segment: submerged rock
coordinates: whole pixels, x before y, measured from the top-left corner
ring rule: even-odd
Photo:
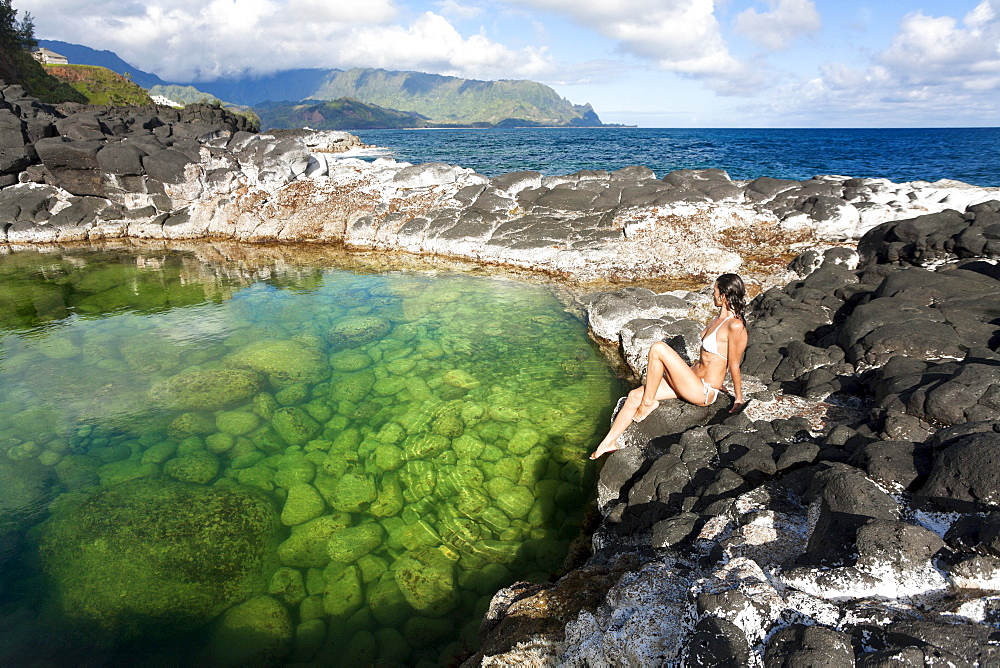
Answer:
[[[200,371],[189,371],[162,381],[152,387],[149,394],[151,401],[157,405],[170,410],[216,410],[230,408],[250,401],[261,391],[263,384],[261,377],[252,371],[236,369],[216,369]]]
[[[292,340],[263,340],[251,343],[227,356],[224,360],[229,366],[253,370],[265,375],[275,388],[282,388],[299,383],[315,384],[329,378],[330,370],[326,355],[321,349]]]
[[[95,636],[109,640],[185,633],[206,623],[227,608],[266,588],[267,554],[274,548],[278,515],[269,500],[255,492],[237,486],[209,487],[179,482],[140,480],[98,491],[78,505],[62,508],[43,527],[40,549],[43,567],[51,580],[64,614]]]

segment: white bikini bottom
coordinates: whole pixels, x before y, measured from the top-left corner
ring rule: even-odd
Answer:
[[[719,395],[720,389],[714,388],[709,385],[705,379],[700,379],[703,385],[704,403],[705,407],[715,402]]]

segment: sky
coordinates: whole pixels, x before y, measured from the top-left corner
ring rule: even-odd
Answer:
[[[650,127],[927,127],[1000,126],[1000,0],[377,0],[13,0],[14,9],[34,15],[36,38],[60,40],[113,51],[133,66],[171,81],[203,81],[238,73],[266,74],[285,69],[371,67],[428,72],[478,79],[530,79],[548,84],[574,104],[591,103],[603,121]]]

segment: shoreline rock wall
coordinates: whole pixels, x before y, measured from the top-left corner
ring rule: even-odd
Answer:
[[[513,587],[498,593],[483,628],[483,652],[465,665],[802,665],[993,665],[1000,662],[1000,551],[995,543],[1000,506],[1000,356],[1000,272],[990,245],[1000,213],[1000,200],[951,211],[881,224],[862,237],[857,248],[806,253],[791,264],[799,279],[761,294],[752,303],[751,337],[744,363],[752,402],[741,415],[729,415],[730,399],[724,397],[708,408],[668,401],[621,437],[623,448],[607,457],[597,482],[601,524],[593,534],[593,556],[565,577],[549,586]],[[643,371],[639,353],[652,337],[664,338],[683,354],[692,354],[702,327],[683,315],[705,313],[704,294],[659,294],[627,289],[589,301],[592,331],[613,332],[636,377]],[[554,600],[560,601],[560,623],[540,629],[530,620]],[[578,594],[580,577],[598,578],[601,596]],[[781,417],[782,402],[793,399],[802,410]]]

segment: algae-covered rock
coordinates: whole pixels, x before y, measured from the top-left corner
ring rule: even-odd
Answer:
[[[400,486],[394,477],[384,476],[378,487],[378,494],[376,500],[368,507],[368,513],[372,516],[377,518],[393,516],[399,514],[403,509],[405,504],[405,500]]]
[[[406,388],[406,379],[396,376],[391,376],[376,381],[372,388],[375,394],[381,396],[389,396],[397,394]]]
[[[342,373],[334,374],[331,378],[331,388],[330,399],[337,401],[346,401],[357,403],[364,399],[372,390],[376,381],[375,373],[370,368],[352,373]]]
[[[301,404],[307,401],[310,397],[311,393],[308,385],[304,383],[294,383],[280,390],[274,394],[274,398],[281,406],[292,406]]]
[[[245,411],[223,411],[216,414],[216,425],[220,432],[228,433],[234,436],[239,436],[247,434],[251,432],[259,426],[260,419],[256,414]]]
[[[149,398],[155,405],[170,410],[217,410],[229,408],[248,402],[261,391],[263,384],[261,377],[252,371],[243,369],[214,369],[186,372],[157,383],[149,390]]]
[[[451,369],[443,374],[442,379],[444,383],[456,387],[467,390],[476,388],[480,386],[481,382],[468,372],[461,369]]]
[[[200,484],[207,484],[218,474],[219,464],[217,457],[208,451],[202,451],[169,460],[162,467],[165,474],[179,481]]]
[[[316,465],[299,452],[295,456],[287,455],[278,462],[278,469],[273,478],[275,484],[288,490],[294,485],[301,483],[310,483],[314,480],[316,472]]]
[[[326,580],[326,587],[323,600],[324,610],[332,616],[339,618],[345,618],[360,608],[364,600],[364,594],[359,569],[353,565],[332,564],[325,572]]]
[[[516,485],[500,494],[497,499],[497,505],[512,519],[523,519],[527,517],[530,512],[535,500],[534,496],[528,488]]]
[[[516,455],[523,455],[540,442],[540,434],[533,429],[527,428],[522,428],[517,430],[508,443],[508,451]]]
[[[319,517],[303,524],[292,527],[291,535],[278,546],[278,557],[282,564],[289,566],[308,568],[325,566],[329,561],[327,549],[327,543],[330,537],[338,530],[349,526],[351,522],[350,516],[346,514],[338,514]]]
[[[293,340],[267,339],[253,342],[227,356],[224,361],[229,366],[256,371],[266,376],[274,387],[282,388],[298,383],[314,384],[325,380],[329,375],[330,371],[326,355],[321,348]]]
[[[360,512],[366,509],[377,497],[377,490],[374,477],[355,472],[345,474],[329,488],[320,490],[332,508],[341,512]]]
[[[378,468],[383,471],[392,471],[397,469],[403,464],[405,457],[403,450],[393,445],[383,444],[376,447],[374,454],[374,460]]]
[[[431,458],[443,452],[449,448],[451,444],[449,439],[438,434],[430,433],[413,434],[407,438],[403,445],[404,452],[407,459],[416,460],[422,460]]]
[[[373,359],[368,354],[361,350],[357,349],[344,349],[330,356],[330,365],[334,370],[342,372],[350,372],[359,371],[369,366],[373,363]]]
[[[339,320],[327,331],[327,338],[331,344],[342,347],[354,347],[377,340],[385,336],[391,330],[391,323],[387,320],[378,316],[366,315],[360,315],[346,317]]]
[[[96,458],[86,455],[70,454],[62,459],[54,468],[57,477],[61,483],[71,490],[78,490],[98,484],[99,480],[98,474],[99,462]]]
[[[99,467],[97,471],[102,486],[109,486],[147,477],[154,476],[159,472],[157,467],[154,463],[131,459],[112,462]]]
[[[290,445],[301,445],[313,438],[321,431],[322,427],[303,409],[296,407],[287,407],[277,410],[274,414],[271,421],[271,425],[275,432],[286,442]]]
[[[67,617],[79,623],[96,636],[114,638],[181,633],[202,625],[233,604],[263,589],[268,554],[273,548],[278,515],[270,502],[257,492],[236,486],[209,487],[167,480],[140,480],[98,491],[78,505],[61,508],[44,526],[39,549],[43,565]]]
[[[353,563],[363,556],[373,551],[381,544],[384,534],[383,528],[378,523],[369,523],[358,526],[345,528],[334,533],[328,540],[328,553],[331,561],[342,563]]]
[[[204,413],[187,412],[182,414],[173,420],[168,426],[167,432],[170,436],[182,439],[191,436],[203,436],[217,432],[214,421],[209,415]]]
[[[288,490],[288,494],[281,515],[281,520],[283,524],[290,526],[302,524],[318,517],[322,514],[326,507],[324,500],[315,487],[307,483],[303,482],[292,485]]]
[[[457,605],[458,599],[455,580],[454,563],[440,551],[431,547],[424,547],[408,552],[397,560],[394,572],[395,581],[406,600],[417,611],[425,615],[435,617],[446,613]]]
[[[483,450],[486,446],[481,440],[470,434],[466,433],[452,440],[452,447],[459,458],[470,459],[476,459],[482,454]]]
[[[236,438],[231,434],[224,432],[216,432],[205,437],[205,446],[208,451],[215,454],[219,454],[230,451],[236,445]]]
[[[374,618],[383,626],[394,627],[400,626],[416,613],[396,583],[393,575],[389,573],[367,589],[367,604]]]
[[[430,496],[434,491],[437,475],[434,464],[420,459],[407,462],[399,471],[399,481],[402,487],[404,497],[407,501],[412,503]]]
[[[270,596],[258,596],[234,606],[226,611],[215,627],[210,644],[211,661],[214,666],[269,666],[280,665],[290,654],[295,633],[289,613],[281,602]]]
[[[301,571],[295,568],[279,567],[272,576],[268,588],[268,593],[279,598],[290,606],[297,606],[306,596],[306,590]]]

